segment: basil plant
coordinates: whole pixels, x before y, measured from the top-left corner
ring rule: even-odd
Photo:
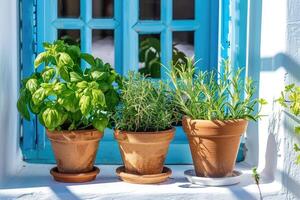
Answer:
[[[112,112],[119,101],[119,97],[117,91],[117,83],[120,78],[108,63],[104,63],[101,59],[95,58],[91,55],[86,53],[81,53],[80,48],[75,45],[69,45],[59,40],[52,44],[48,43],[44,43],[44,51],[37,56],[34,63],[35,71],[31,76],[22,80],[22,86],[20,90],[20,96],[17,105],[19,111],[25,119],[30,120],[31,113],[36,114],[41,124],[49,130],[67,130],[90,129],[95,128],[102,132],[109,124],[108,113]],[[82,61],[88,63],[90,67],[83,69],[81,66]]]

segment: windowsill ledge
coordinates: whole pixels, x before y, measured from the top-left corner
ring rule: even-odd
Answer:
[[[101,171],[94,182],[79,184],[63,183],[55,182],[50,175],[49,171],[53,165],[37,164],[31,164],[25,163],[19,174],[9,180],[0,190],[0,199],[52,199],[50,200],[59,199],[119,199],[125,200],[128,199],[170,199],[174,200],[179,199],[228,199],[232,200],[237,199],[243,199],[248,200],[255,199],[259,199],[259,195],[257,187],[252,180],[250,168],[241,163],[237,165],[237,170],[242,170],[243,174],[242,182],[236,185],[224,187],[202,187],[190,184],[185,178],[183,174],[185,170],[193,168],[191,165],[172,165],[171,168],[173,172],[172,177],[167,182],[156,185],[143,185],[131,184],[120,181],[115,175],[116,165],[100,165]],[[260,184],[264,199],[278,197],[281,193],[281,184],[274,181],[269,183]]]

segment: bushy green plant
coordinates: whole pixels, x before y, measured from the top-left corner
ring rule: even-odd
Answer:
[[[116,129],[127,131],[132,131],[136,132],[140,131],[144,132],[165,130],[171,128],[171,124],[176,120],[174,116],[174,106],[170,95],[170,91],[167,85],[162,82],[154,82],[149,79],[147,79],[140,74],[131,72],[127,79],[123,79],[121,92],[120,97],[120,104],[118,107],[116,112],[113,117],[116,125]]]
[[[118,102],[118,94],[113,85],[118,76],[108,63],[104,64],[101,59],[97,58],[85,53],[81,53],[79,47],[75,45],[70,45],[58,40],[52,44],[48,43],[44,44],[45,51],[39,54],[36,58],[34,64],[35,68],[42,68],[42,63],[46,66],[39,72],[35,71],[31,76],[22,80],[22,86],[20,90],[20,96],[17,105],[19,111],[25,119],[30,120],[30,112],[37,115],[40,123],[50,130],[71,130],[91,128],[93,127],[102,132],[108,123],[108,118],[107,113],[113,110]],[[82,69],[81,64],[82,59],[89,64],[91,68]]]
[[[248,78],[245,81],[245,86],[241,75],[242,69],[238,69],[236,72],[230,71],[230,65],[229,61],[223,61],[224,73],[202,72],[196,73],[194,65],[192,60],[189,58],[187,64],[180,64],[175,67],[173,66],[170,75],[174,88],[174,96],[175,102],[182,112],[193,119],[212,120],[220,120],[243,119],[257,120],[259,117],[259,112],[255,112],[255,107],[258,103],[262,105],[266,104],[266,101],[262,99],[253,99],[255,88],[252,80]],[[245,94],[244,98],[242,98],[242,94]]]
[[[281,97],[277,100],[283,107],[288,108],[296,117],[300,116],[300,86],[296,86],[295,84],[291,84],[286,86],[284,91],[282,92],[281,93]],[[296,159],[297,164],[300,164],[300,148],[298,144],[294,144],[294,150],[298,153],[297,160]],[[294,130],[297,135],[300,135],[300,127],[299,123],[296,127],[295,125],[295,130]]]

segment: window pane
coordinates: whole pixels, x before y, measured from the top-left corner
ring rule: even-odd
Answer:
[[[160,18],[160,0],[141,0],[139,1],[140,5],[140,19],[143,20],[159,20]]]
[[[92,3],[92,17],[95,18],[113,18],[114,14],[114,0],[93,0]]]
[[[66,41],[64,42],[71,45],[78,45],[80,48],[80,30],[73,30],[59,29],[58,32],[58,36],[57,38],[61,40],[62,40]]]
[[[160,39],[160,35],[158,34],[148,34],[146,35],[140,35],[139,38],[139,72],[146,76],[148,76],[154,78],[160,78],[161,76],[161,64],[160,66],[161,60]]]
[[[114,67],[114,34],[113,30],[93,30],[92,33],[92,52],[93,56],[97,57],[103,60],[103,62],[111,64],[112,67]]]
[[[195,0],[174,0],[173,3],[173,19],[194,19],[194,11],[195,13],[194,4]]]
[[[58,17],[61,18],[78,18],[80,15],[80,0],[58,0]]]
[[[194,32],[192,31],[189,31],[185,32],[173,32],[173,63],[176,64],[186,64],[187,60],[186,57],[194,57]]]

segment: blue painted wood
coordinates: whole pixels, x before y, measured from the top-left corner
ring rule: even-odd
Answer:
[[[200,28],[195,31],[194,39],[195,43],[195,60],[197,61],[196,68],[197,66],[196,71],[200,70],[204,70],[208,69],[210,65],[209,63],[210,49],[210,44],[209,46],[210,41],[209,37],[210,29],[209,21],[210,15],[210,1],[195,0],[195,21],[199,22],[200,24]]]
[[[21,51],[21,58],[22,56],[21,67],[22,71],[21,73],[21,77],[27,77],[35,70],[32,68],[35,54],[34,47],[34,26],[35,28],[34,22],[33,13],[35,5],[34,4],[34,0],[22,0],[22,4],[23,8],[21,14],[21,30],[22,28],[21,37],[22,42]],[[36,116],[31,114],[31,121],[22,120],[23,127],[22,131],[23,135],[22,148],[25,150],[35,148],[36,142]]]
[[[122,49],[123,47],[123,69],[122,74],[126,76],[129,71],[137,71],[138,67],[138,33],[133,29],[134,25],[138,22],[138,12],[139,10],[138,5],[139,1],[137,0],[124,0],[123,3],[123,17],[122,21],[123,29],[123,33],[122,37],[123,43]]]

